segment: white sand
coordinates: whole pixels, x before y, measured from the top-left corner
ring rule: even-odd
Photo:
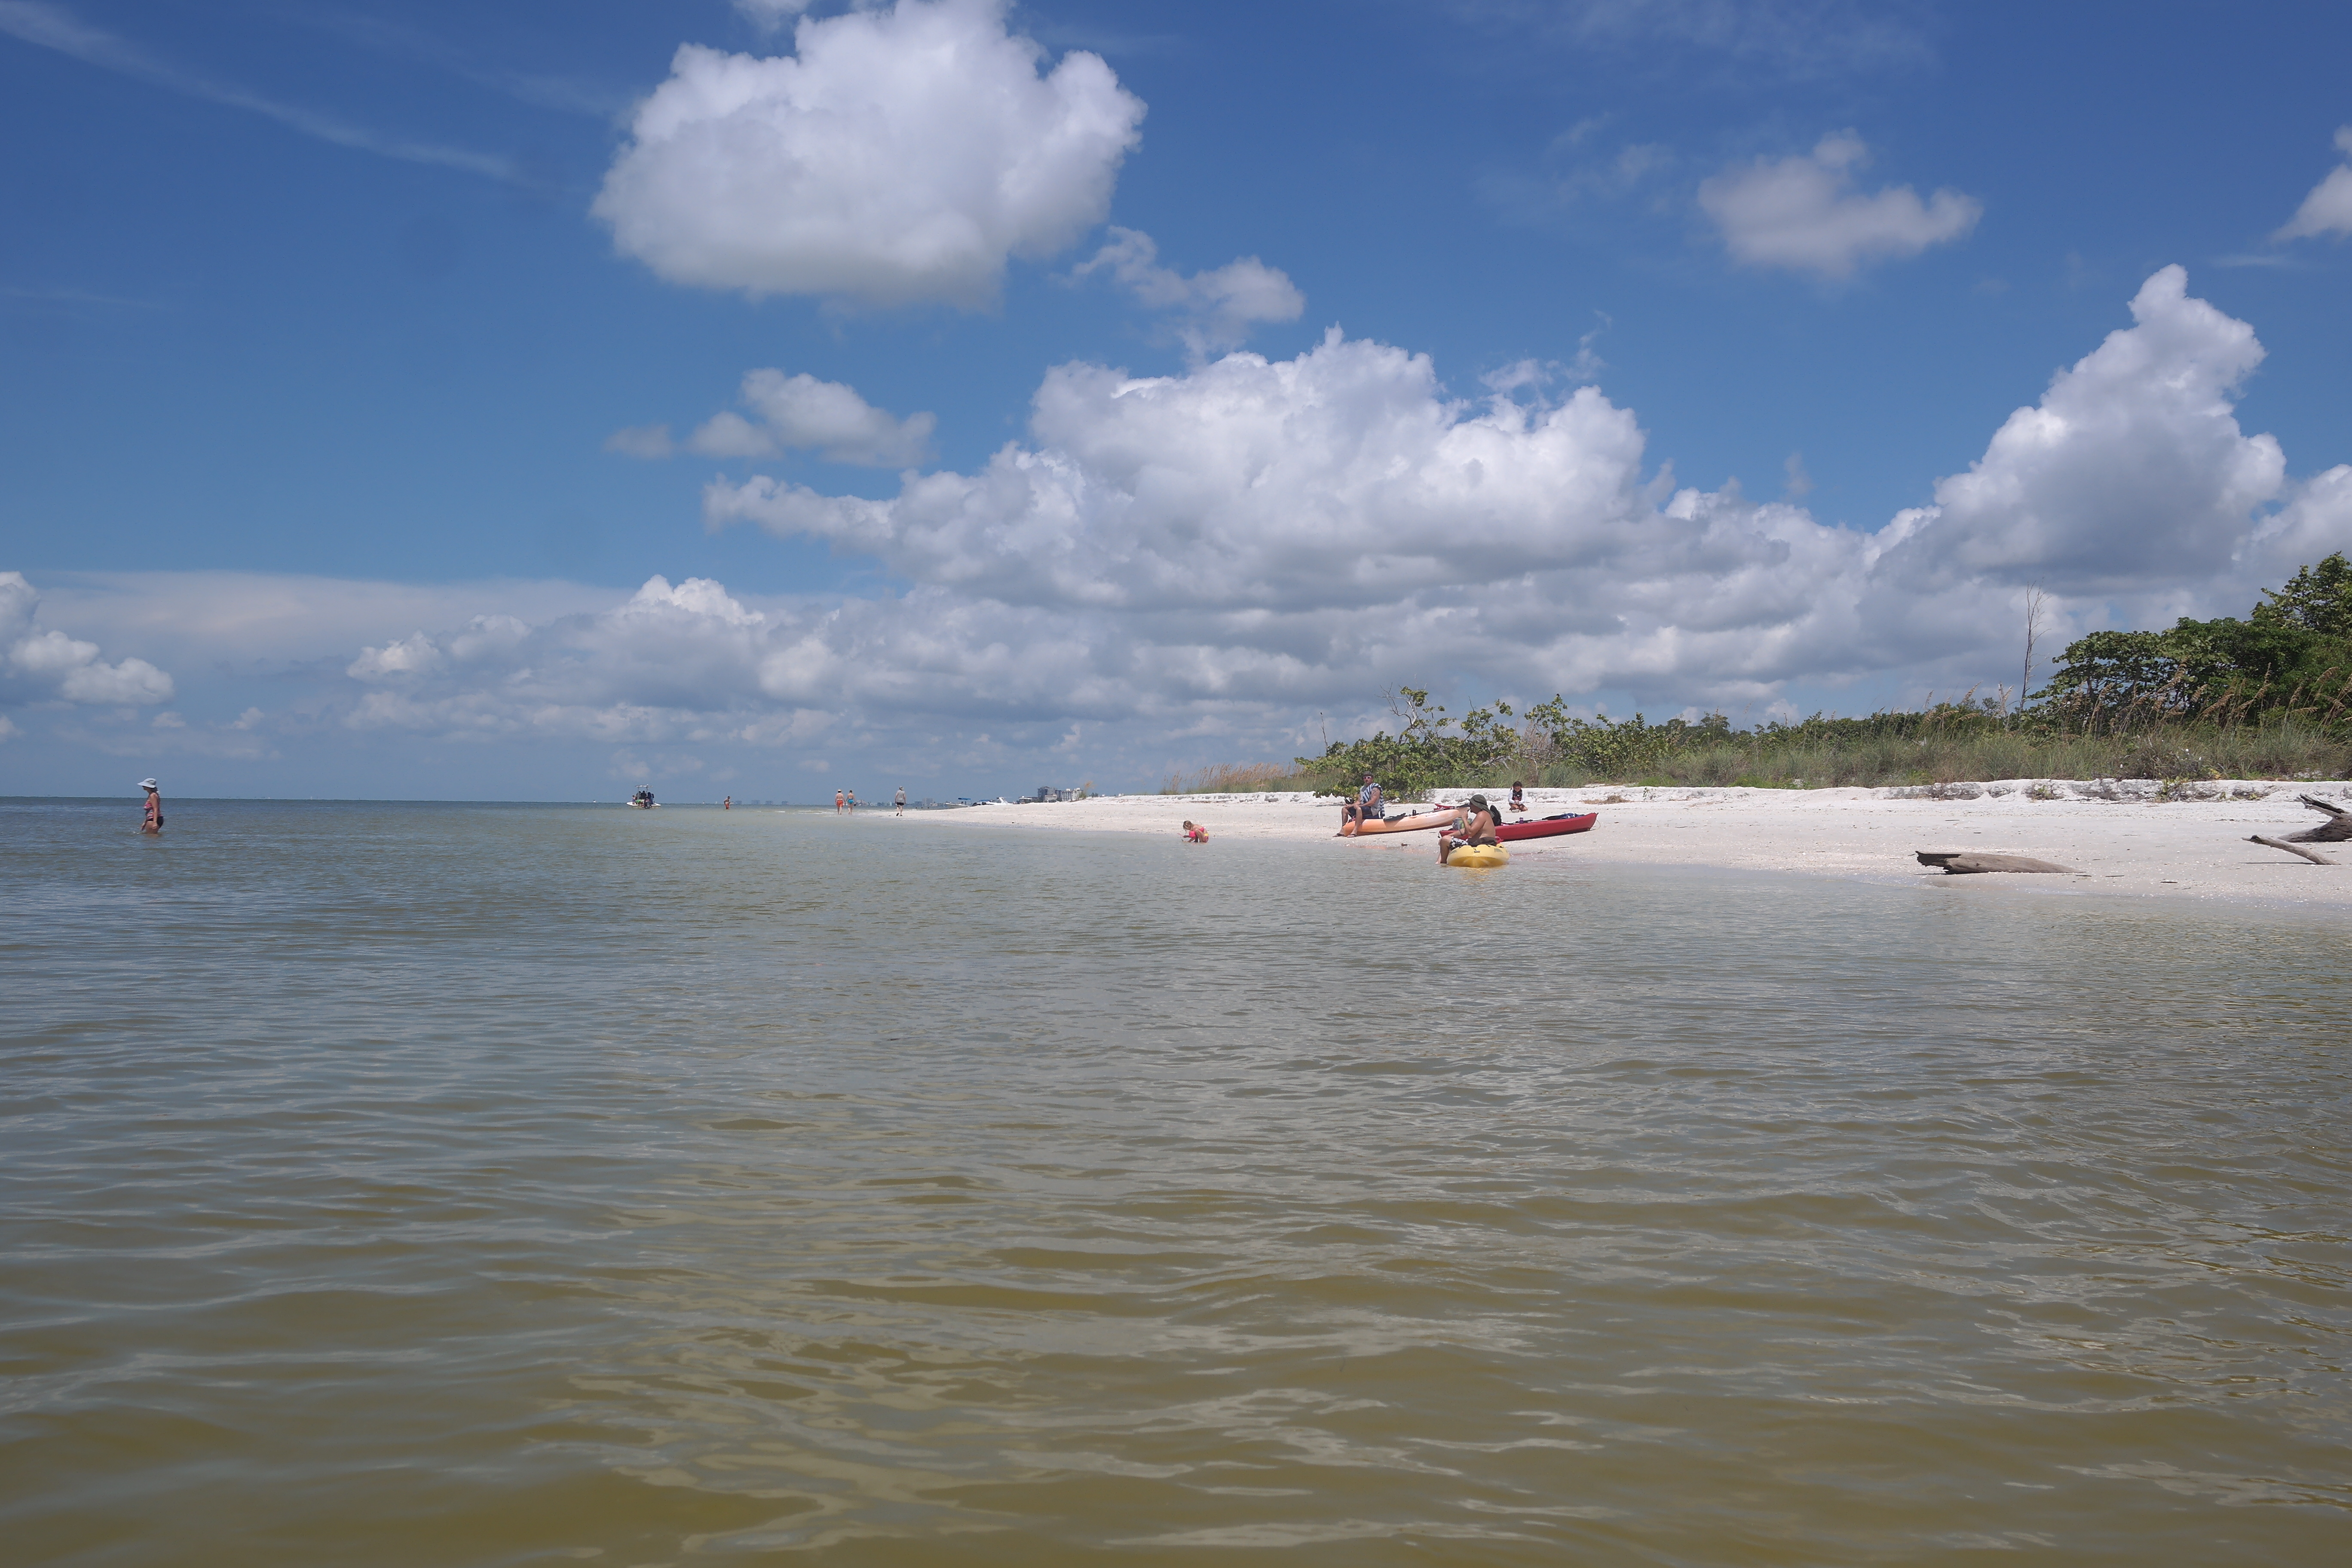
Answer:
[[[2352,842],[2308,847],[2342,863],[2326,868],[2246,840],[2250,833],[2282,838],[2324,820],[2294,798],[2303,792],[2352,807],[2352,783],[2212,782],[2168,794],[2156,781],[2013,781],[1939,786],[1940,800],[1925,789],[1591,788],[1528,790],[1531,816],[1590,808],[1601,814],[1591,832],[1512,845],[1514,858],[1563,856],[1599,863],[1700,866],[1892,880],[1946,875],[1916,863],[1914,850],[1990,851],[2032,856],[2074,868],[2080,876],[1995,875],[1950,879],[1977,884],[2295,905],[2330,913],[2352,911]],[[1237,795],[1120,795],[1065,804],[1003,805],[911,814],[908,822],[1175,835],[1185,817],[1204,825],[1216,841],[1288,837],[1326,842],[1333,854],[1409,853],[1434,858],[1433,832],[1339,840],[1337,801],[1292,793]],[[1439,798],[1458,801],[1471,792],[1448,789]]]

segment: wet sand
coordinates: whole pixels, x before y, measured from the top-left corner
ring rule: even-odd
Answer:
[[[1653,864],[1800,872],[1889,882],[1927,878],[1956,884],[2296,905],[2330,912],[2352,910],[2352,843],[2308,847],[2342,863],[2326,868],[2247,840],[2251,833],[2282,838],[2324,820],[2295,799],[2306,793],[2352,808],[2352,782],[2216,781],[2167,789],[2157,781],[2011,781],[1912,788],[1797,790],[1616,786],[1528,791],[1530,816],[1589,808],[1601,814],[1591,832],[1511,846],[1516,856],[1567,856],[1604,864]],[[1329,840],[1335,853],[1435,855],[1430,832],[1339,840],[1337,801],[1288,794],[1110,796],[1073,803],[1004,805],[909,816],[908,822],[1175,835],[1185,817],[1207,826],[1213,841],[1282,838]],[[2024,854],[2071,868],[2079,874],[1951,877],[1916,862],[1919,849]],[[1437,798],[1455,802],[1472,792],[1448,789]]]

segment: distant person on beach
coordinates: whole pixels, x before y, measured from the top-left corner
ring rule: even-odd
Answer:
[[[1197,844],[1207,842],[1209,837],[1205,828],[1187,819],[1182,823],[1182,836],[1189,842]]]
[[[895,815],[903,817],[907,802],[906,792],[903,786],[898,786],[895,793]]]
[[[731,810],[731,794],[722,799],[722,810]]]
[[[1498,844],[1496,813],[1481,793],[1471,796],[1451,824],[1440,832],[1438,858],[1444,864],[1455,848],[1470,846]]]
[[[1523,814],[1527,812],[1528,808],[1523,796],[1523,784],[1518,781],[1514,781],[1511,785],[1511,793],[1508,809],[1513,813]]]
[[[158,835],[163,830],[164,820],[160,796],[158,781],[152,776],[141,782],[141,786],[145,792],[143,817],[140,832],[148,835]]]
[[[856,805],[855,791],[854,789],[846,791],[846,801],[848,809],[853,815]]]
[[[840,814],[845,810],[845,794],[842,790],[836,789],[836,813]]]
[[[1366,820],[1384,820],[1386,813],[1383,794],[1373,773],[1367,773],[1355,801],[1342,805],[1342,836],[1352,835],[1354,829]]]

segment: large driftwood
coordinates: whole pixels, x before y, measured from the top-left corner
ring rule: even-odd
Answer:
[[[2300,857],[2317,865],[2331,866],[2338,864],[2335,860],[2313,851],[2302,847],[2297,844],[2257,835],[2249,835],[2249,841],[2284,851]]]
[[[2069,868],[2029,857],[1993,853],[1952,851],[1948,852],[1916,851],[1918,861],[1924,865],[1939,868],[1950,875],[2001,872],[2081,874]]]
[[[2288,842],[2300,843],[2352,841],[2352,813],[2326,801],[2308,795],[2298,795],[2301,804],[2327,815],[2327,820],[2313,828],[2285,836]]]

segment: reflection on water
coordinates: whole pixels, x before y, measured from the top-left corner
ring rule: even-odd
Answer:
[[[2157,910],[1990,888],[1886,887],[1583,867],[1571,843],[1475,878],[1349,847],[1076,838],[794,812],[184,804],[161,843],[134,836],[134,808],[1,804],[0,1531],[27,1563],[437,1564],[805,1557],[840,1563],[1924,1563],[2010,1547],[2029,1561],[2339,1563],[2352,1542],[2345,1217],[2352,1180],[2341,927],[2253,911]]]

